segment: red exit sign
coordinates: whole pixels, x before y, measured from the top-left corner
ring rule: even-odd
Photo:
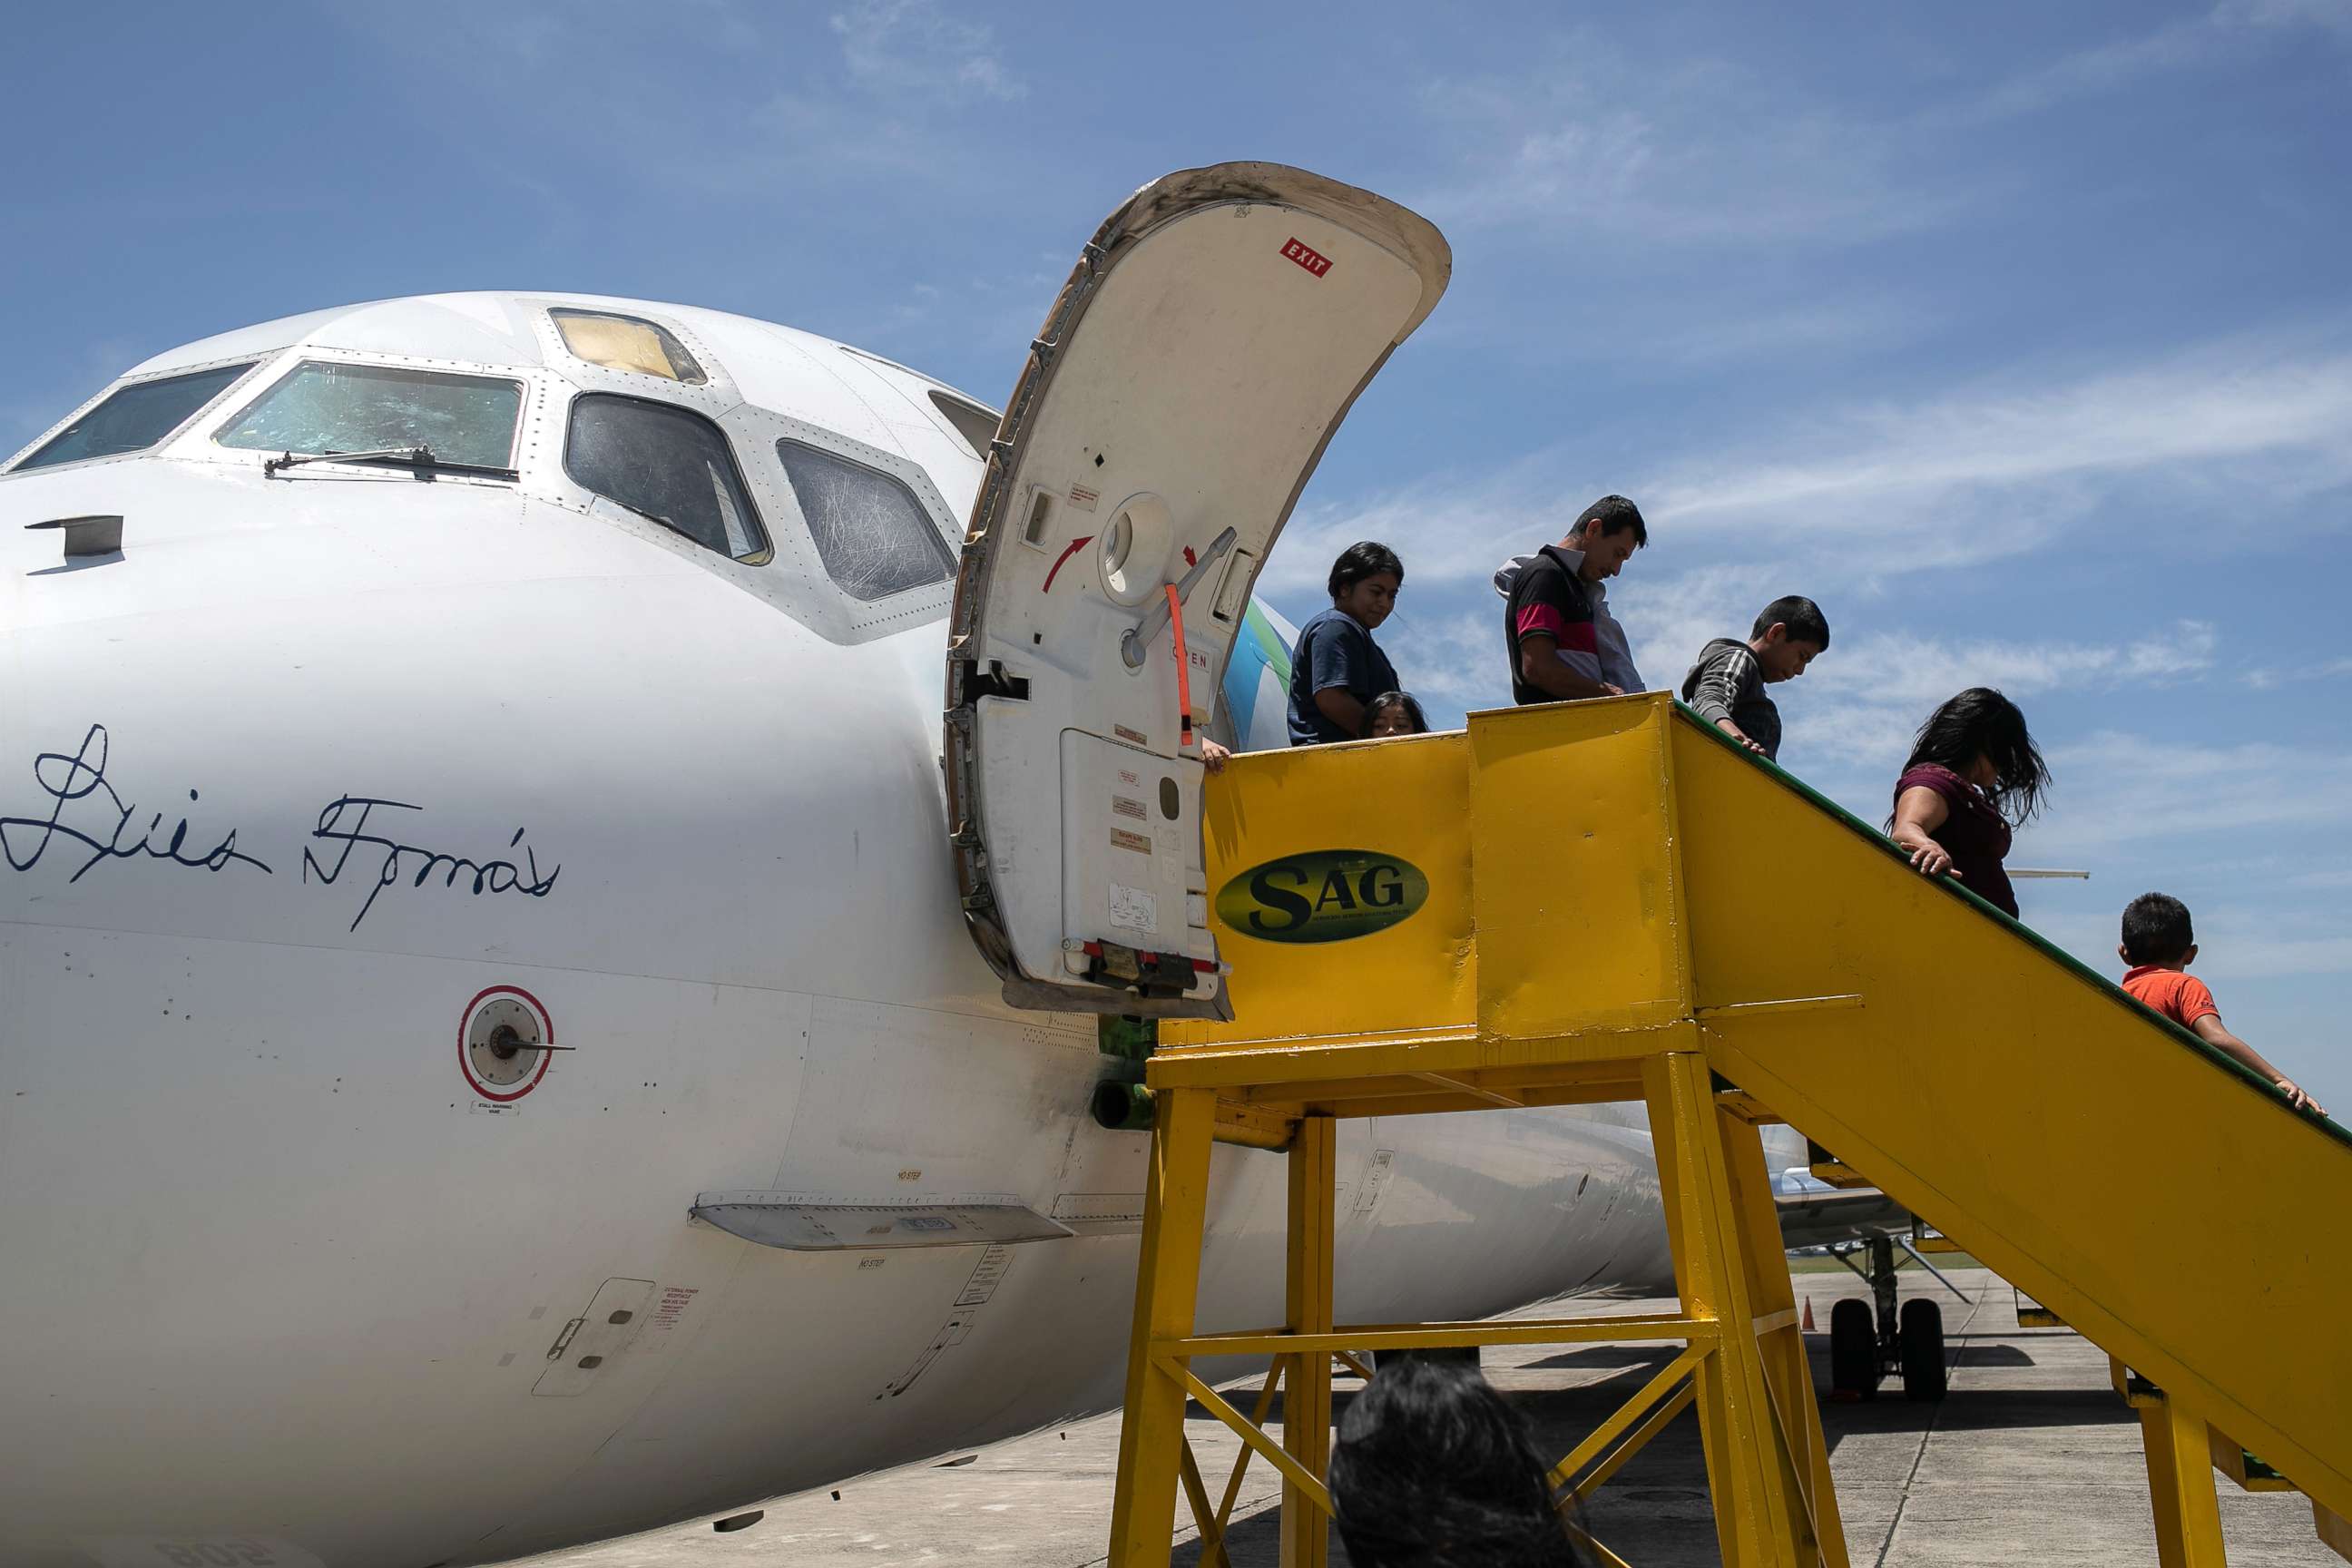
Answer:
[[[1332,264],[1329,259],[1293,237],[1283,246],[1281,254],[1319,279],[1328,272]]]

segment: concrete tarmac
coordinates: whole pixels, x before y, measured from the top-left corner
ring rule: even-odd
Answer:
[[[2137,1418],[2111,1390],[2105,1356],[2071,1331],[2020,1329],[2010,1287],[1980,1268],[1948,1272],[1960,1298],[1906,1268],[1902,1294],[1939,1298],[1945,1315],[1950,1392],[1940,1405],[1910,1405],[1894,1382],[1874,1401],[1822,1405],[1837,1491],[1853,1568],[1952,1568],[1957,1565],[2156,1564]],[[705,1568],[1003,1562],[1026,1568],[1081,1568],[1104,1562],[1119,1431],[1115,1415],[845,1483],[836,1500],[824,1491],[768,1502],[761,1522],[735,1533],[715,1534],[709,1520],[530,1560],[534,1568]],[[1643,1568],[1718,1563],[1696,1421],[1685,1413],[1597,1495],[1588,1521],[1598,1540]],[[1634,1344],[1489,1348],[1485,1370],[1528,1415],[1547,1452],[1565,1453],[1672,1356],[1673,1349]],[[2315,1537],[2309,1503],[2297,1493],[2246,1494],[2217,1474],[2229,1560],[2238,1568],[2342,1564]],[[1248,1470],[1227,1541],[1234,1568],[1274,1568],[1279,1482],[1261,1460]],[[1241,1447],[1221,1424],[1195,1409],[1189,1432],[1213,1495]],[[1860,1281],[1843,1272],[1796,1277],[1824,1331],[1835,1300],[1861,1293]],[[1189,1511],[1179,1500],[1174,1563],[1191,1568],[1201,1557]],[[1673,1301],[1582,1301],[1572,1310],[1614,1314],[1673,1310]],[[1827,1332],[1811,1336],[1817,1387],[1827,1387]],[[1342,1375],[1334,1391],[1339,1407],[1360,1384]]]

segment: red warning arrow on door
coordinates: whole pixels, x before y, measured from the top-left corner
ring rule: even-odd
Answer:
[[[1091,542],[1092,536],[1080,536],[1073,540],[1050,569],[1040,593],[1050,593],[1055,577],[1064,564],[1087,544]]]

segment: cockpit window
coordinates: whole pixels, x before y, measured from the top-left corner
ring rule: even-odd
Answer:
[[[250,362],[125,384],[16,465],[16,471],[140,451],[158,444],[253,365]]]
[[[269,388],[215,437],[219,445],[234,448],[310,454],[358,453],[425,446],[443,462],[496,468],[510,467],[522,391],[520,382],[486,376],[421,372],[395,366],[308,361]]]
[[[571,353],[584,362],[613,370],[649,374],[688,384],[704,384],[708,378],[697,361],[672,332],[652,321],[625,315],[570,309],[552,309],[548,312]]]
[[[937,410],[959,434],[976,457],[985,459],[989,445],[995,437],[1000,424],[999,416],[975,404],[933,390],[929,394],[929,399]]]
[[[708,548],[740,561],[765,561],[770,551],[758,514],[738,470],[724,433],[702,416],[670,405],[614,395],[592,394],[577,396],[572,406],[564,462],[568,476],[584,489],[658,522]]]
[[[945,581],[954,574],[956,559],[910,487],[894,477],[804,443],[782,438],[776,448],[820,558],[831,579],[855,598],[869,602],[908,589]]]

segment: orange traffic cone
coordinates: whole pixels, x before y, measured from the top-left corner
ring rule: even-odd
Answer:
[[[1801,1325],[1801,1331],[1808,1332],[1817,1331],[1813,1310],[1810,1297],[1805,1300]]]

